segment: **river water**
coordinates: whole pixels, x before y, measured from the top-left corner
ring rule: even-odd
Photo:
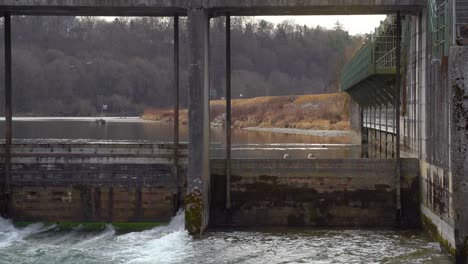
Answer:
[[[71,231],[61,231],[53,226],[45,226],[39,223],[22,228],[16,228],[10,221],[0,218],[0,263],[42,263],[46,264],[89,263],[236,263],[270,264],[281,263],[451,263],[448,255],[443,252],[438,244],[433,242],[421,231],[371,230],[334,230],[312,229],[268,228],[244,231],[211,231],[201,237],[191,237],[183,228],[183,214],[179,213],[168,225],[141,232],[119,233],[109,225],[105,230],[98,232],[82,231],[79,227]],[[106,125],[97,125],[94,118],[57,119],[45,118],[26,118],[14,120],[14,140],[85,142],[120,141],[171,142],[173,137],[171,125],[143,121],[135,118],[109,119]],[[336,136],[324,137],[233,129],[233,158],[280,158],[287,152],[293,158],[305,158],[309,152],[318,158],[328,158],[359,157],[359,147],[352,145],[350,136]],[[212,156],[223,157],[224,131],[220,128],[213,128],[211,132]],[[187,141],[187,128],[182,126],[180,132],[181,141]],[[4,130],[4,122],[0,122],[0,131]]]
[[[173,142],[173,125],[148,121],[137,118],[115,118],[107,117],[105,125],[96,124],[96,118],[48,118],[14,118],[13,123],[13,138],[17,140],[68,141],[127,141],[134,142],[138,141],[153,142]],[[289,133],[277,133],[269,131],[258,131],[238,129],[232,129],[232,158],[282,158],[286,153],[293,159],[306,159],[310,153],[316,158],[360,158],[360,147],[352,144],[351,136],[347,135],[318,136]],[[221,158],[225,157],[225,132],[223,128],[211,128],[211,157]],[[180,126],[179,134],[180,142],[188,142],[188,131],[187,126]],[[4,122],[0,122],[0,131],[4,132]],[[0,138],[4,137],[3,133],[0,133]]]
[[[195,263],[210,263],[214,264],[231,263],[273,264],[278,263],[431,263],[438,264],[451,263],[447,255],[442,252],[438,244],[430,241],[425,235],[417,231],[348,230],[265,229],[260,231],[213,231],[197,238],[191,237],[184,229],[183,212],[179,212],[168,225],[141,232],[119,233],[110,226],[99,232],[85,232],[78,229],[71,231],[59,231],[53,226],[44,226],[40,224],[34,224],[24,228],[15,228],[8,220],[0,219],[0,263],[35,263],[39,264],[126,263],[178,263],[182,264]]]

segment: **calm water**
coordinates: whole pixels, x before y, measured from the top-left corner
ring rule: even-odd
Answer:
[[[173,125],[154,122],[149,122],[136,118],[107,118],[107,125],[99,125],[95,122],[96,118],[18,118],[13,121],[13,139],[68,140],[97,141],[107,140],[114,141],[120,140],[131,141],[173,142]],[[307,158],[308,154],[312,154],[316,158],[351,158],[360,156],[360,147],[351,144],[351,138],[347,136],[337,136],[329,137],[278,133],[262,131],[250,131],[239,129],[232,129],[232,158],[281,158],[288,153],[292,159],[302,159]],[[224,152],[225,132],[223,128],[211,128],[212,157],[223,158]],[[188,131],[186,126],[180,126],[180,142],[187,142]],[[3,120],[0,124],[0,131],[4,131],[4,123]]]
[[[338,230],[265,230],[261,232],[247,231],[221,232],[209,232],[201,238],[192,238],[183,228],[183,215],[178,214],[169,225],[141,232],[119,234],[110,226],[102,232],[85,232],[78,229],[73,231],[59,231],[54,228],[36,224],[20,229],[16,228],[4,219],[0,219],[0,263],[40,263],[49,264],[58,263],[62,264],[75,263],[184,263],[211,263],[215,264],[234,263],[272,264],[277,263],[431,263],[438,264],[451,263],[447,255],[441,252],[439,245],[430,241],[421,233],[413,231]]]

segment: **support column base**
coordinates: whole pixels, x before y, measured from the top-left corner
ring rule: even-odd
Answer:
[[[204,211],[203,198],[200,190],[196,189],[186,195],[185,200],[185,227],[188,232],[193,235],[198,235],[202,233],[203,229],[203,217]]]

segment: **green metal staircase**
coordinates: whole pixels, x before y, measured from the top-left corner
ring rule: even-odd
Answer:
[[[397,41],[396,16],[390,15],[382,22],[375,32],[345,67],[342,72],[340,86],[341,91],[347,92],[363,107],[369,106],[387,104],[393,105],[393,88],[395,83],[396,71],[396,45]],[[449,23],[448,5],[447,0],[428,0],[428,11],[432,43],[432,57],[442,60],[448,54],[449,44]],[[402,19],[402,69],[404,69],[406,47],[410,42],[411,38],[410,25],[408,19]]]
[[[395,79],[396,71],[396,16],[388,16],[386,20],[382,21],[379,27],[364,46],[358,52],[350,62],[344,67],[341,78],[341,90],[348,93],[361,105],[366,106],[376,104],[382,104],[386,102],[393,102],[393,96],[391,90],[391,86]]]

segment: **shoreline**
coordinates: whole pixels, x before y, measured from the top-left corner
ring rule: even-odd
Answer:
[[[53,121],[73,121],[90,122],[94,122],[101,119],[109,123],[165,123],[160,121],[144,119],[140,117],[136,116],[127,117],[127,116],[97,116],[93,117],[13,117],[12,120],[19,122],[30,122]],[[0,122],[4,122],[6,117],[0,117]]]
[[[252,127],[246,127],[241,129],[251,131],[271,132],[275,133],[292,134],[309,135],[312,136],[331,137],[335,137],[352,136],[352,131],[330,130],[308,130],[304,129],[282,128],[272,128]]]

